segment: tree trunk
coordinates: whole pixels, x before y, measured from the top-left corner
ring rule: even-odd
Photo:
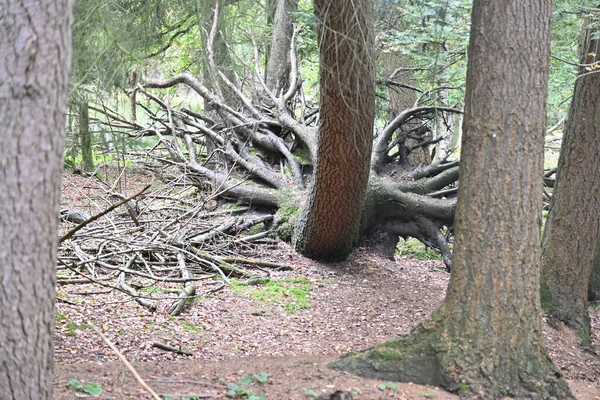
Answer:
[[[89,172],[93,172],[94,166],[92,143],[92,136],[89,130],[89,112],[87,99],[82,99],[79,103],[79,126],[83,163],[84,171]]]
[[[268,89],[277,94],[283,89],[284,91],[289,84],[290,64],[290,48],[293,31],[293,20],[290,12],[297,10],[298,0],[277,0],[276,10],[273,25],[273,31],[272,38],[266,70],[266,84]]]
[[[567,121],[565,127],[548,219],[545,227],[542,245],[542,274],[541,297],[543,306],[551,317],[562,321],[577,330],[584,342],[589,345],[590,335],[590,320],[587,310],[588,287],[600,229],[600,145],[600,75],[595,71],[591,74],[589,68],[581,67],[576,83]],[[587,20],[580,43],[580,63],[589,65],[600,61],[600,41],[595,38],[599,30]]]
[[[316,0],[314,4],[319,42],[321,103],[321,125],[319,130],[318,145],[314,182],[297,233],[296,249],[302,253],[316,259],[342,259],[348,255],[357,239],[360,220],[368,181],[373,132],[374,110],[374,72],[373,49],[372,3],[368,0],[330,2],[326,0]]]
[[[593,262],[590,280],[588,294],[588,301],[600,301],[600,239],[598,240],[595,252],[595,256]]]
[[[1,0],[0,5],[0,75],[0,117],[5,131],[0,138],[0,249],[0,398],[43,400],[52,398],[53,340],[58,215],[68,82],[71,63],[71,40],[72,2],[68,0],[41,0],[34,2],[25,2],[18,0]]]
[[[475,0],[473,8],[467,79],[465,118],[456,223],[455,251],[449,287],[442,307],[410,334],[339,360],[332,365],[367,377],[441,385],[466,397],[493,399],[503,397],[555,396],[562,399],[573,397],[551,361],[543,342],[538,291],[540,258],[539,220],[541,213],[544,131],[549,59],[550,27],[552,9],[550,0],[513,0],[502,2],[491,0]],[[532,40],[539,45],[531,47]]]

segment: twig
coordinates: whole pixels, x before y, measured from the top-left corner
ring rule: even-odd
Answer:
[[[162,349],[168,351],[174,352],[178,354],[181,354],[189,356],[193,356],[193,353],[184,350],[180,347],[175,347],[171,346],[158,342],[153,342],[151,347],[154,347]]]
[[[90,326],[103,340],[117,355],[119,358],[131,372],[134,376],[140,385],[156,400],[162,400],[143,379],[138,373],[135,369],[128,361],[124,356],[108,338],[103,334],[99,328],[98,328],[92,323],[89,320],[88,323]]]
[[[71,230],[59,239],[59,244],[70,238],[77,232],[92,222],[98,219],[107,214],[113,210],[142,194],[152,186],[147,184],[142,190],[135,194],[113,205],[100,213],[93,216],[89,219]]]
[[[132,287],[126,283],[125,278],[125,273],[121,272],[119,279],[118,287],[124,292],[128,294],[133,297],[134,301],[135,301],[140,305],[148,309],[153,312],[156,311],[156,305],[147,299],[141,298],[139,293]]]
[[[291,266],[284,264],[256,259],[251,259],[239,257],[224,257],[214,256],[215,259],[221,262],[228,263],[239,263],[248,264],[277,269],[285,271],[292,271],[293,269]]]
[[[184,288],[179,295],[179,297],[170,307],[168,311],[171,316],[176,316],[180,314],[183,310],[187,302],[195,295],[196,291],[196,283],[193,281],[187,281],[184,286]],[[182,278],[189,278],[190,275],[185,263],[185,258],[181,253],[177,253],[177,257]]]

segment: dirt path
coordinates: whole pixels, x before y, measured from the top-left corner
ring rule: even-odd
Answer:
[[[225,383],[238,383],[246,375],[269,373],[267,384],[260,384],[255,380],[245,388],[256,393],[265,391],[268,399],[301,399],[340,389],[354,393],[354,398],[373,399],[410,399],[414,398],[447,399],[455,397],[437,388],[369,381],[326,369],[325,364],[343,353],[364,348],[409,331],[441,303],[449,275],[439,270],[441,262],[404,259],[389,261],[361,249],[346,262],[326,265],[313,262],[296,255],[283,243],[274,248],[265,249],[264,258],[288,262],[296,268],[294,272],[263,271],[274,281],[282,282],[281,295],[259,299],[256,294],[260,287],[234,286],[192,303],[182,317],[168,318],[164,310],[172,300],[165,299],[158,312],[152,315],[116,292],[85,295],[95,306],[61,304],[57,307],[64,320],[57,322],[56,378],[55,399],[73,399],[76,391],[65,382],[73,377],[84,382],[97,382],[106,391],[99,397],[113,399],[144,398],[144,392],[96,334],[87,327],[82,315],[101,328],[158,392],[175,398],[201,394],[215,398],[226,397]],[[600,398],[600,389],[596,383],[600,375],[600,358],[580,349],[569,329],[546,328],[547,339],[555,361],[571,381],[581,400]],[[194,354],[188,357],[160,350],[150,345],[156,341],[181,348]],[[309,286],[309,306],[293,296],[294,288]],[[62,296],[75,297],[87,289],[83,286],[62,288]],[[598,312],[593,308],[594,323],[598,324]],[[204,281],[206,291],[214,284]]]
[[[139,399],[148,397],[116,356],[89,326],[90,322],[99,327],[157,392],[173,399],[224,398],[234,383],[240,392],[266,393],[268,399],[308,399],[340,389],[352,393],[354,399],[451,399],[456,397],[437,388],[372,381],[329,370],[325,367],[328,362],[349,351],[360,350],[410,331],[442,302],[448,280],[441,261],[426,261],[400,257],[390,261],[361,248],[344,263],[320,264],[297,255],[284,243],[255,247],[248,256],[288,264],[295,269],[290,273],[261,268],[252,269],[256,274],[269,279],[246,286],[238,282],[192,301],[180,317],[169,317],[166,311],[176,295],[167,290],[179,287],[141,279],[138,283],[150,290],[146,294],[158,299],[158,311],[151,313],[121,293],[106,287],[81,284],[60,286],[56,331],[56,366],[55,399],[72,399],[83,394],[66,381],[77,378],[83,387],[93,381],[104,390],[96,399]],[[545,325],[546,340],[554,360],[569,381],[580,400],[600,400],[600,358],[596,355],[600,350],[600,307],[591,307],[593,346],[591,353],[580,349],[576,335],[564,327],[551,328]],[[93,199],[107,188],[93,179],[66,174],[63,180],[63,206],[80,208],[95,214],[107,205]],[[122,193],[133,194],[152,179],[143,174],[129,173],[123,188],[117,187]],[[197,293],[207,293],[218,288],[222,282],[208,279],[199,282]],[[155,341],[191,352],[191,356],[180,355],[152,347]],[[240,384],[245,377],[250,383]]]

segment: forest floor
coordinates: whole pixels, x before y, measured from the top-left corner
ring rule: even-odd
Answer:
[[[189,304],[180,317],[170,317],[166,310],[173,300],[173,295],[165,292],[156,312],[150,312],[120,292],[83,284],[59,286],[59,297],[68,302],[58,302],[55,338],[55,399],[72,399],[86,396],[82,389],[102,388],[102,394],[88,397],[103,399],[141,399],[150,398],[131,373],[90,325],[96,326],[118,349],[153,390],[166,399],[227,398],[228,391],[236,390],[240,399],[250,399],[264,391],[267,399],[296,399],[329,398],[328,394],[340,389],[352,393],[354,399],[455,399],[459,397],[435,387],[368,380],[328,369],[325,364],[350,351],[356,351],[409,332],[442,303],[449,276],[440,260],[420,260],[404,256],[388,260],[364,248],[357,249],[346,262],[319,263],[298,255],[286,244],[278,242],[254,247],[252,257],[291,265],[293,272],[260,268],[255,271],[270,281],[256,286],[237,283],[210,294],[201,296]],[[578,399],[587,400],[600,399],[600,307],[591,306],[593,338],[592,349],[582,349],[575,333],[563,326],[544,326],[544,332],[553,360],[567,379]],[[66,174],[63,181],[63,207],[77,202],[87,178]],[[152,347],[156,341],[192,353],[182,355]],[[216,286],[213,280],[198,281],[198,293],[207,293]]]

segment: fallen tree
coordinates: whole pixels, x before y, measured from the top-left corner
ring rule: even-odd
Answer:
[[[313,177],[313,169],[317,159],[319,108],[305,100],[296,60],[295,45],[299,30],[293,32],[289,51],[291,67],[288,86],[278,92],[269,89],[258,61],[261,57],[255,43],[254,65],[239,58],[247,71],[254,71],[238,87],[215,64],[212,48],[215,32],[208,34],[208,63],[211,89],[198,78],[186,72],[166,79],[144,79],[131,92],[132,105],[146,111],[153,123],[144,127],[104,108],[95,108],[106,116],[104,123],[133,137],[156,136],[159,144],[147,153],[157,161],[178,166],[182,172],[194,178],[199,186],[209,186],[222,197],[267,210],[274,215],[272,233],[285,240],[294,241],[298,217]],[[445,105],[433,105],[425,92],[414,105],[388,121],[374,137],[369,180],[360,227],[361,237],[366,238],[391,256],[400,237],[414,237],[441,253],[448,268],[451,264],[450,237],[453,227],[458,175],[458,162],[444,158],[432,164],[412,164],[409,155],[443,139],[432,135],[431,123],[445,113],[462,113],[459,109]],[[201,96],[210,112],[204,113],[184,107],[172,107],[168,95],[161,98],[160,89],[167,89],[183,85]],[[228,101],[224,93],[235,94],[235,102]],[[393,80],[380,80],[393,86]]]

